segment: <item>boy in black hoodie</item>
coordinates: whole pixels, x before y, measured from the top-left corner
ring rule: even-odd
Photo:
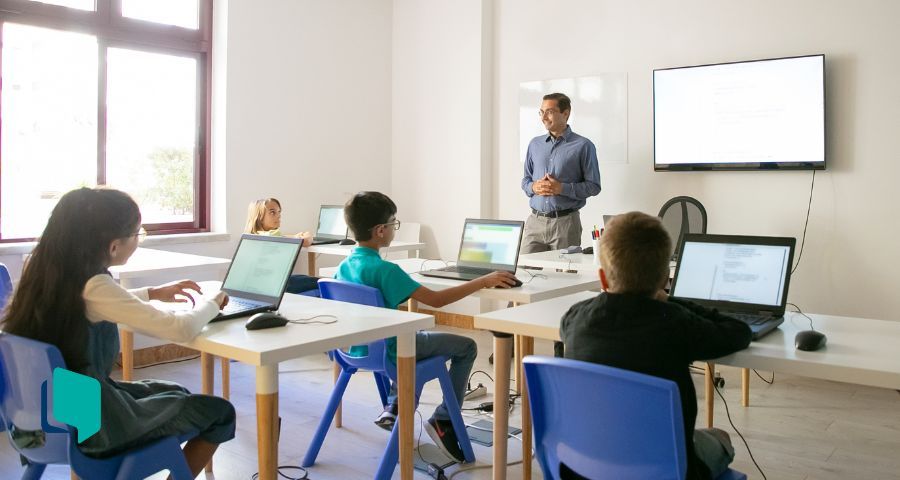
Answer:
[[[679,388],[682,406],[688,466],[687,479],[713,479],[725,470],[733,459],[734,453],[728,434],[720,429],[694,429],[697,413],[697,399],[689,368],[690,362],[717,358],[745,348],[750,344],[752,332],[744,323],[687,301],[670,298],[663,289],[668,281],[671,240],[659,218],[638,212],[617,215],[606,227],[600,246],[601,267],[599,273],[603,293],[592,299],[575,304],[563,317],[560,329],[566,358],[608,365],[675,381]]]

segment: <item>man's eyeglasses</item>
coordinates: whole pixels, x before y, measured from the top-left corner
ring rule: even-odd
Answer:
[[[147,237],[147,232],[143,227],[141,228],[140,228],[138,232],[132,235],[132,236],[136,237],[139,243],[144,241],[143,240]]]
[[[551,115],[555,114],[560,113],[560,111],[556,109],[548,109],[546,110],[539,110],[538,112],[540,117],[544,117],[546,115]]]

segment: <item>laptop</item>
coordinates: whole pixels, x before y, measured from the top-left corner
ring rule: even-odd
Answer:
[[[681,252],[670,293],[671,297],[689,300],[703,306],[718,309],[721,313],[747,322],[753,332],[753,340],[759,339],[783,323],[794,251],[796,242],[795,238],[699,234],[688,234],[683,236]]]
[[[311,245],[332,244],[337,243],[347,238],[348,229],[344,217],[343,206],[339,205],[322,205],[320,209],[317,229],[312,241]]]
[[[219,321],[248,315],[265,311],[273,311],[279,308],[288,280],[292,272],[302,246],[302,239],[287,237],[278,237],[243,234],[238,245],[221,289],[229,295],[229,302],[212,321]]]
[[[519,221],[489,220],[481,219],[466,219],[464,225],[458,256],[457,264],[453,266],[420,272],[424,276],[462,280],[470,280],[500,270],[516,273],[518,254],[525,222]]]

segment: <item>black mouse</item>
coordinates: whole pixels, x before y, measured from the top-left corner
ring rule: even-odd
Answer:
[[[805,330],[797,333],[795,337],[795,345],[798,350],[809,351],[813,351],[818,350],[826,345],[827,341],[827,337],[823,333],[813,330]]]
[[[248,330],[257,330],[284,326],[289,322],[286,318],[276,312],[261,312],[263,313],[258,313],[250,317],[244,326]]]
[[[494,288],[514,288],[519,287],[523,285],[523,282],[516,277],[514,277],[515,283],[514,285],[506,285],[505,287],[500,285],[495,286]]]
[[[348,238],[346,238],[339,241],[339,245],[354,245],[357,243],[353,240]]]
[[[594,253],[594,250],[592,245],[591,247],[587,247],[583,249],[582,248],[582,253],[586,255],[589,255]]]

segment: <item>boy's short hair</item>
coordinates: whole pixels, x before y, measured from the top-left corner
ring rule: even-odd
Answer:
[[[372,237],[372,231],[374,227],[388,222],[397,212],[396,204],[387,196],[380,192],[366,191],[355,194],[345,205],[344,210],[345,220],[357,241],[369,241]]]
[[[669,275],[669,264],[672,242],[668,233],[659,218],[640,212],[630,212],[615,216],[604,229],[600,244],[600,261],[611,289],[617,293],[630,293],[652,295],[660,289]]]

